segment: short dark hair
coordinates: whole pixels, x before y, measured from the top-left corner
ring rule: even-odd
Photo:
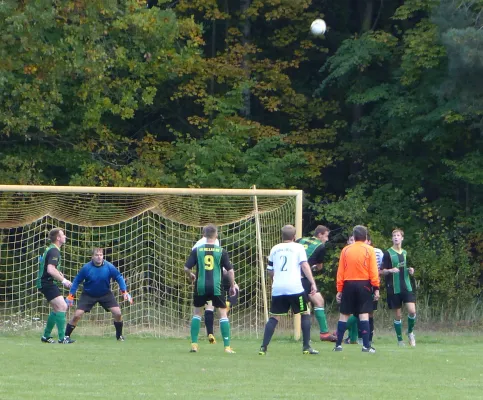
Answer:
[[[282,231],[282,240],[292,240],[295,238],[296,232],[296,228],[292,225],[286,225],[282,228],[281,233]]]
[[[325,234],[326,232],[330,232],[329,228],[323,225],[318,225],[315,230],[314,232],[314,236],[318,236],[320,234]]]
[[[213,224],[209,224],[203,227],[203,236],[207,238],[208,239],[213,239],[216,237],[217,231],[217,227]]]
[[[49,237],[49,239],[52,243],[57,241],[57,238],[60,232],[64,230],[61,228],[52,228],[54,229],[50,230],[48,235]]]
[[[368,231],[366,227],[361,225],[358,225],[353,228],[353,232],[354,240],[357,241],[363,241],[367,240],[368,235]]]
[[[92,252],[92,256],[96,255],[94,254],[98,252],[104,253],[104,252],[103,248],[98,247],[94,247],[96,248],[93,248]]]

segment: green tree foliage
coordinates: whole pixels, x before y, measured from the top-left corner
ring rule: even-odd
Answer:
[[[2,183],[44,183],[113,186],[159,186],[284,188],[293,187],[304,189],[307,201],[306,232],[322,222],[331,226],[338,249],[355,223],[368,224],[377,245],[388,248],[391,229],[401,226],[406,232],[405,245],[413,258],[422,292],[438,301],[456,296],[468,300],[480,293],[483,280],[483,210],[482,139],[483,103],[482,0],[329,1],[295,0],[200,0],[158,1],[156,6],[148,9],[144,0],[28,1],[0,1],[0,179]],[[311,21],[320,16],[329,23],[326,36],[315,37],[308,32]],[[323,279],[325,291],[333,290],[332,276]],[[436,270],[445,272],[436,278]]]

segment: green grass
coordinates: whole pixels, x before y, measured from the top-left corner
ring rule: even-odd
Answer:
[[[454,335],[428,334],[419,333],[417,348],[398,348],[392,335],[377,338],[377,354],[361,353],[360,346],[346,345],[342,353],[332,352],[332,343],[313,343],[320,352],[319,356],[303,356],[300,344],[275,337],[266,356],[258,356],[259,340],[234,340],[233,345],[237,355],[224,354],[222,344],[211,345],[201,340],[199,354],[190,354],[188,340],[128,337],[125,342],[119,343],[110,337],[75,337],[79,341],[72,345],[42,344],[37,336],[0,336],[0,356],[2,361],[0,377],[0,399],[47,399],[51,400],[80,399],[278,399],[434,399],[481,399],[483,395],[483,345],[481,336],[469,334]]]

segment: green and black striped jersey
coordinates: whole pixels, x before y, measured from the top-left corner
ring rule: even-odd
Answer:
[[[54,283],[53,277],[48,273],[47,268],[48,264],[54,265],[60,272],[60,266],[61,256],[60,249],[54,244],[50,244],[46,249],[43,254],[39,259],[39,269],[36,284],[37,288],[42,288],[46,284],[50,284]]]
[[[192,250],[192,251],[185,265],[186,268],[193,269],[196,265],[196,275],[195,290],[197,295],[210,295],[222,296],[223,268],[228,271],[233,269],[227,252],[219,246],[212,244],[204,244]]]
[[[398,294],[405,292],[412,292],[413,290],[410,279],[409,268],[407,262],[407,253],[404,249],[399,253],[391,247],[386,251],[384,252],[381,269],[399,268],[399,273],[390,274],[385,276],[387,295]]]

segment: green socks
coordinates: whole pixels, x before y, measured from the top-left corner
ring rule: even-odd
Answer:
[[[65,336],[65,332],[66,320],[65,315],[66,317],[66,312],[58,312],[54,315],[56,315],[55,322],[57,326],[59,340],[63,340]]]
[[[223,338],[224,346],[229,348],[230,344],[230,324],[228,318],[221,318],[220,321],[220,330]]]
[[[327,333],[328,331],[328,326],[324,308],[322,307],[317,307],[315,308],[314,309],[314,313],[319,325],[320,331],[320,333]]]
[[[409,314],[408,317],[408,334],[413,332],[414,327],[416,319],[416,313],[412,318]]]
[[[191,322],[191,342],[193,343],[197,343],[200,329],[201,321],[201,316],[194,315]]]
[[[358,323],[359,321],[357,317],[353,315],[351,315],[348,320],[346,325],[349,332],[349,338],[351,343],[357,343],[358,337]]]
[[[43,336],[47,338],[50,337],[51,337],[52,331],[56,323],[56,313],[52,311],[49,315],[46,326],[44,332]]]
[[[402,321],[400,320],[394,320],[394,328],[396,332],[398,342],[399,341],[403,341],[402,332]]]

